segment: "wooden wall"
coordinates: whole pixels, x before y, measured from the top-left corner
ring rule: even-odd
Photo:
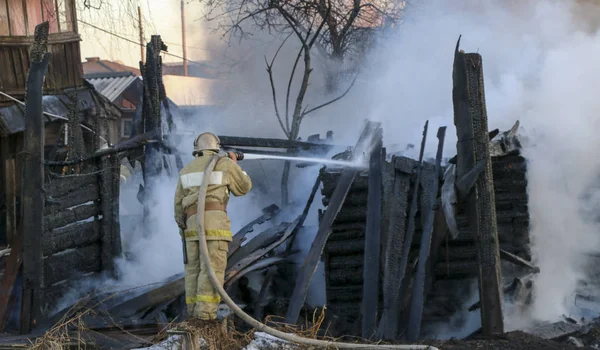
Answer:
[[[49,34],[49,40],[48,51],[52,53],[49,69],[44,86],[44,94],[60,93],[63,89],[83,85],[82,68],[80,61],[80,37],[76,32]],[[32,37],[0,37],[0,83],[0,90],[19,99],[23,99],[25,92],[27,73],[29,66],[29,47],[32,41]],[[9,101],[5,98],[0,96],[0,102]]]
[[[117,155],[110,155],[93,159],[82,163],[70,165],[70,169],[80,166],[83,170],[80,174],[66,175],[61,174],[62,167],[46,167],[46,204],[44,216],[44,231],[41,236],[43,260],[42,312],[47,314],[53,310],[64,293],[72,286],[72,282],[85,275],[103,272],[114,273],[113,259],[121,253],[119,214],[119,193],[120,169]]]

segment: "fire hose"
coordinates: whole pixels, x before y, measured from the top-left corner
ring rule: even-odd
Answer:
[[[263,332],[280,339],[295,343],[311,346],[327,348],[331,347],[341,349],[384,349],[397,350],[439,350],[435,347],[426,345],[383,345],[363,344],[326,341],[301,337],[297,335],[283,332],[270,327],[256,320],[245,312],[232,300],[218,280],[210,262],[208,249],[205,232],[205,199],[209,180],[216,163],[219,158],[225,156],[224,154],[216,154],[211,159],[206,167],[198,194],[197,226],[198,232],[200,255],[202,262],[207,268],[210,281],[223,300],[237,316],[257,330]]]

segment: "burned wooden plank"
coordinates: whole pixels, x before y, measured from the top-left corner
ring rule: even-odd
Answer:
[[[520,257],[505,250],[501,249],[500,250],[500,255],[501,259],[503,259],[512,263],[519,266],[524,267],[531,270],[535,273],[539,273],[540,272],[540,268],[534,265],[530,262]]]
[[[295,286],[286,315],[286,323],[295,324],[305,300],[309,285],[316,270],[325,246],[328,237],[331,232],[331,227],[339,212],[354,180],[358,171],[353,168],[347,168],[342,171],[340,179],[331,197],[331,201],[325,212],[319,225],[319,229],[312,244],[311,248],[304,262],[301,270],[297,277]],[[368,122],[365,127],[356,145],[355,150],[361,150],[364,146],[366,140],[377,126],[375,123]]]
[[[99,200],[100,196],[97,185],[88,185],[81,188],[78,188],[74,191],[62,197],[52,197],[53,201],[49,201],[47,204],[47,213],[49,214],[58,212],[78,205],[85,204],[89,202],[96,202]]]
[[[180,278],[169,282],[157,288],[151,290],[134,298],[113,306],[107,310],[110,314],[122,317],[127,317],[132,316],[145,309],[162,303],[169,300],[174,299],[181,295],[184,291],[184,278]]]
[[[100,240],[100,226],[102,222],[102,218],[100,221],[92,221],[73,225],[58,229],[51,232],[46,232],[42,237],[42,251],[44,256],[48,256],[68,249],[80,247],[99,242]]]
[[[417,267],[417,271],[413,285],[413,289],[407,331],[407,341],[412,342],[416,341],[419,337],[425,299],[426,268],[429,262],[429,258],[433,231],[433,227],[436,209],[434,200],[437,196],[441,168],[441,164],[446,127],[439,127],[437,135],[439,142],[436,157],[435,169],[430,194],[431,198],[428,210],[422,213],[422,217],[424,217],[423,230],[420,247]]]
[[[397,314],[398,310],[394,308],[395,302],[398,298],[399,287],[400,263],[397,254],[402,251],[406,227],[406,220],[408,209],[408,193],[410,189],[410,179],[414,166],[415,162],[411,159],[403,157],[393,157],[392,162],[396,169],[402,169],[402,171],[396,171],[390,204],[390,215],[385,255],[383,290],[383,300],[382,325],[387,325],[384,327],[380,327],[378,334],[380,338],[390,339],[394,337],[395,328],[386,327],[393,324],[393,314]]]
[[[280,238],[276,241],[265,247],[259,249],[255,251],[241,260],[233,266],[228,269],[225,274],[225,284],[227,285],[228,281],[233,279],[237,275],[244,269],[280,245],[287,240],[295,229],[296,229],[300,219],[300,216],[291,223],[286,227],[285,231],[280,234]]]
[[[44,285],[49,286],[53,284],[70,278],[78,274],[100,271],[102,267],[101,262],[101,246],[98,244],[93,244],[88,246],[63,252],[60,254],[55,254],[44,259],[44,265],[43,269],[44,275]]]
[[[278,213],[280,209],[277,205],[273,204],[269,206],[262,209],[263,214],[259,217],[247,224],[234,235],[231,242],[229,243],[229,247],[228,258],[232,256],[239,248],[244,241],[245,237],[248,233],[253,232],[255,225],[259,225],[267,221],[271,220],[272,217]]]
[[[303,211],[300,216],[300,219],[298,224],[298,228],[302,227],[307,217],[315,196],[320,185],[320,178],[318,175],[305,204]],[[286,248],[286,252],[289,253],[292,251],[295,238],[297,230],[296,232],[293,232],[292,236],[288,242],[288,244]],[[324,171],[326,168],[325,166],[321,169],[320,173]]]
[[[46,52],[48,39],[49,21],[35,26],[34,42],[31,47],[30,54],[31,65],[28,73],[27,82],[25,107],[26,111],[25,117],[23,173],[22,180],[28,185],[21,188],[23,241],[23,279],[21,318],[21,333],[29,333],[31,325],[36,323],[41,314],[40,301],[40,291],[42,284],[42,269],[43,265],[41,243],[41,235],[44,231],[44,222],[42,213],[44,213],[44,171],[43,167],[44,157],[44,121],[42,108],[43,82],[50,60],[51,54]]]
[[[111,220],[112,227],[111,232],[112,236],[110,238],[112,242],[110,254],[113,261],[122,254],[122,247],[120,227],[120,200],[119,202],[120,194],[120,161],[118,155],[109,155],[109,163],[111,171],[112,193],[112,202],[110,208],[111,212],[110,216],[106,215],[109,213],[104,213],[104,217]],[[116,278],[116,270],[113,262],[107,266],[109,274],[110,272]]]
[[[470,220],[470,226],[477,234],[477,239],[479,271],[479,289],[481,302],[481,312],[482,326],[484,335],[500,334],[504,331],[502,308],[503,292],[502,294],[499,248],[492,169],[489,147],[489,139],[483,77],[482,60],[481,55],[475,53],[467,54],[459,50],[460,37],[456,45],[453,68],[453,89],[454,121],[457,132],[457,179],[460,179],[480,162],[485,162],[484,171],[479,176],[473,189],[466,196],[465,209]]]
[[[53,215],[49,215],[44,217],[44,223],[46,227],[46,230],[51,231],[57,228],[60,228],[72,224],[77,223],[101,214],[101,207],[97,204],[92,204],[90,205],[84,205],[71,209],[67,209],[57,213]]]
[[[383,130],[379,127],[374,133],[372,141],[373,145],[373,149],[370,155],[369,170],[368,204],[366,224],[364,255],[363,284],[362,313],[362,336],[366,339],[370,338],[376,330],[377,326],[377,321],[379,290],[380,250],[381,230],[382,208],[382,180],[383,162],[382,147],[383,147],[382,136]]]
[[[249,242],[245,245],[241,247],[229,258],[227,263],[227,267],[230,268],[234,266],[241,260],[248,256],[259,249],[269,245],[280,239],[281,233],[285,231],[289,224],[284,222],[276,226],[270,228],[262,232],[255,237]]]
[[[284,257],[279,256],[272,256],[274,257],[263,258],[243,269],[238,272],[229,279],[225,280],[224,286],[227,290],[234,283],[242,277],[250,272],[257,271],[264,268],[270,267],[270,266],[286,262]]]
[[[115,233],[114,234],[115,227],[114,223],[118,218],[118,207],[119,199],[113,195],[114,189],[113,182],[114,172],[111,170],[114,163],[109,156],[99,158],[99,166],[102,170],[98,189],[100,194],[100,208],[103,219],[100,226],[100,235],[102,248],[101,255],[102,269],[110,274],[114,273],[114,268],[113,263],[114,259],[113,248]],[[117,213],[113,208],[117,205]]]
[[[46,194],[54,198],[66,196],[85,187],[92,186],[97,186],[98,176],[95,174],[84,174],[78,175],[71,175],[56,177],[58,176],[50,176],[45,185],[46,190]]]
[[[391,293],[387,317],[381,319],[379,335],[387,339],[394,339],[398,336],[399,330],[399,322],[401,307],[405,298],[405,292],[408,287],[408,281],[404,281],[407,273],[409,254],[415,229],[415,215],[417,211],[418,204],[418,192],[422,168],[423,168],[423,157],[428,127],[428,120],[424,126],[423,134],[418,162],[416,164],[416,173],[413,188],[412,198],[409,209],[407,226],[404,241],[401,245],[402,246],[400,260],[396,268],[390,271],[391,274],[397,271],[398,275],[390,275],[389,278],[394,278],[398,280],[397,284],[398,288],[386,292]],[[400,166],[406,165],[401,163]]]

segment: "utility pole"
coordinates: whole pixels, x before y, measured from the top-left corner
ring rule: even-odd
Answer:
[[[142,7],[138,6],[138,11],[139,31],[139,39],[140,47],[141,61],[143,64],[144,60],[144,47],[145,49],[144,40],[143,29],[141,8]]]
[[[188,67],[187,63],[186,46],[186,34],[185,23],[184,4],[184,0],[181,0],[181,18],[182,32],[183,64],[184,76],[188,76]]]

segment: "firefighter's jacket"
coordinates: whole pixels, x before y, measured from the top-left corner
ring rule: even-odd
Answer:
[[[186,240],[198,240],[196,214],[186,218],[186,210],[197,205],[199,188],[202,183],[204,171],[210,160],[216,152],[212,151],[203,151],[203,156],[197,157],[180,171],[174,202],[176,222],[181,226],[185,222],[185,234]],[[210,178],[206,196],[206,202],[217,202],[227,207],[230,192],[237,197],[247,194],[252,188],[251,178],[241,168],[238,164],[228,157],[222,157],[217,162]],[[205,213],[205,227],[207,240],[219,240],[232,241],[232,236],[229,217],[225,211],[211,210]]]

